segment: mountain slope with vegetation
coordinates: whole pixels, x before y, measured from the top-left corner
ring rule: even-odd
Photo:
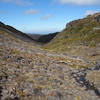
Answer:
[[[0,30],[4,31],[12,35],[17,38],[26,42],[35,42],[35,40],[31,38],[31,37],[24,33],[18,30],[11,26],[7,25],[3,24],[5,23],[0,22]]]
[[[57,33],[58,34],[60,33],[58,32],[49,34],[45,35],[42,35],[38,40],[38,42],[44,43],[48,43],[49,42],[55,37],[56,37]]]
[[[51,52],[39,47],[37,43],[36,43],[32,40],[21,35],[18,35],[16,31],[10,32],[6,28],[0,28],[0,100],[100,100],[100,74],[99,76],[100,70],[100,60],[98,60],[100,56],[98,56],[97,52],[93,55],[93,59],[95,59],[95,62],[94,60],[86,59],[81,58],[80,55],[76,56],[71,55],[69,51],[69,54],[63,53],[64,52],[60,53]],[[62,36],[62,40],[63,39],[62,32],[61,32],[52,40],[50,44],[49,43],[51,49],[51,43],[54,43],[58,37],[58,44],[61,42],[61,46],[59,45],[57,46],[63,47],[62,43],[60,40]],[[97,51],[97,47],[98,45],[98,50],[100,53],[99,48],[99,41],[98,39],[99,35],[95,37],[98,40],[95,40],[97,44],[93,45],[92,49]],[[91,38],[93,39],[91,35],[88,43],[90,42]],[[25,38],[26,39],[29,39],[27,40],[32,42],[26,42]],[[75,41],[75,42],[75,47],[78,42]],[[88,48],[88,52],[91,52]],[[98,28],[97,30],[97,35],[98,33]],[[23,36],[24,40],[20,38],[22,38]],[[74,44],[69,42],[69,43],[74,45]],[[17,36],[14,35],[17,34]],[[72,37],[74,36],[73,34]]]
[[[73,21],[67,24],[65,29],[56,36],[54,40],[53,38],[53,41],[52,41],[45,46],[45,49],[52,50],[52,51],[64,53],[69,52],[73,54],[78,54],[76,53],[81,52],[87,49],[87,50],[90,49],[92,50],[94,48],[96,50],[95,48],[98,47],[96,48],[100,47],[100,13],[95,13],[97,14],[87,16],[86,18],[81,19]]]

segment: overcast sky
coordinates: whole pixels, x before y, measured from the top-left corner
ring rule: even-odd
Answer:
[[[24,32],[31,33],[46,33],[60,31],[65,28],[66,24],[67,23],[73,20],[82,18],[90,14],[92,14],[100,11],[100,0],[0,0],[0,21],[1,21],[6,24],[8,24]]]

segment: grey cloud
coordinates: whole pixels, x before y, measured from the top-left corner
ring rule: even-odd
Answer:
[[[28,15],[31,15],[39,13],[38,12],[38,10],[32,9],[28,9],[30,10],[26,10],[24,13]]]
[[[48,20],[51,16],[51,14],[47,14],[47,15],[39,19],[44,20]]]

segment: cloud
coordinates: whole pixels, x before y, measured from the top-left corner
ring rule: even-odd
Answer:
[[[32,4],[34,3],[29,0],[0,0],[1,1],[5,3],[10,3],[22,6],[34,5]]]
[[[26,10],[24,13],[27,15],[31,15],[36,14],[39,12],[37,10],[33,9],[28,9],[30,10]]]
[[[51,14],[47,14],[47,15],[39,19],[44,20],[48,20],[51,16]]]
[[[100,0],[57,0],[55,1],[60,1],[60,3],[65,4],[70,4],[83,5],[100,5]]]
[[[91,10],[87,10],[84,15],[84,16],[93,15],[93,14],[98,12],[100,11]]]

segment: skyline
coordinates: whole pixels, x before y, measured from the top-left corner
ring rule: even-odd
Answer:
[[[0,0],[0,21],[6,24],[10,25],[23,32],[30,33],[39,33],[43,34],[53,32],[60,31],[65,28],[67,23],[74,20],[82,18],[90,14],[97,13],[95,12],[100,12],[100,1],[98,0],[77,0],[79,1],[71,0],[47,0],[43,2],[44,1],[38,0],[40,1],[34,0]]]

